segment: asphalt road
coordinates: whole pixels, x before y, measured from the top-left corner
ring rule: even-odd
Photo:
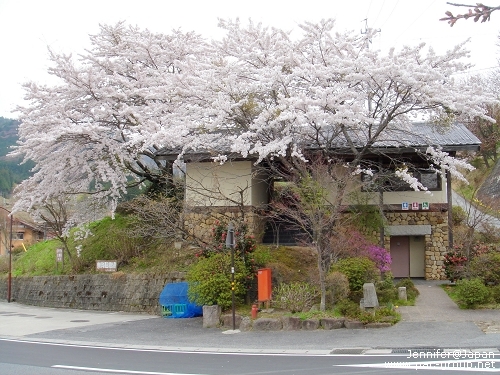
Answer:
[[[487,371],[500,372],[500,358],[498,353],[483,351],[473,353],[464,351],[438,352],[414,352],[362,355],[330,354],[322,355],[225,353],[174,351],[128,348],[119,348],[69,344],[39,343],[14,339],[0,339],[0,373],[5,374],[16,374],[30,369],[29,373],[78,374],[83,373],[106,374],[113,373],[117,374],[182,375],[186,374],[213,375],[281,375],[298,374],[303,375],[360,374],[366,373],[375,374],[409,374],[421,369],[431,374],[440,373],[444,369],[452,370],[456,373],[483,372]]]

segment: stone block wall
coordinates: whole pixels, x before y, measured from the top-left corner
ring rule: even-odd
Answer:
[[[20,277],[12,278],[11,300],[24,304],[47,307],[108,311],[121,311],[161,315],[159,303],[159,296],[165,285],[170,282],[184,281],[184,273],[173,273],[163,276],[155,276],[139,274],[135,275],[118,272],[111,274],[105,274],[50,276]],[[3,277],[0,281],[0,298],[7,299],[7,279]]]
[[[447,212],[431,211],[426,211],[406,212],[394,212],[386,213],[387,225],[431,225],[431,235],[425,235],[425,278],[428,280],[442,280],[446,279],[444,271],[444,256],[448,251],[449,244],[448,235],[448,219]],[[385,236],[385,246],[389,251],[390,247],[390,236]]]
[[[190,235],[207,240],[211,240],[212,228],[216,225],[216,221],[224,222],[228,222],[232,220],[237,221],[243,220],[247,224],[249,232],[255,236],[257,241],[260,241],[264,230],[264,220],[259,215],[254,212],[252,207],[244,207],[243,211],[238,207],[210,207],[198,208],[195,210],[184,215],[184,226]]]

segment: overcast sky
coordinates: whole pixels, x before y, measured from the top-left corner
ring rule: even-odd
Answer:
[[[152,31],[169,33],[173,29],[180,28],[186,31],[194,30],[211,39],[221,38],[222,32],[217,28],[218,18],[239,18],[244,21],[250,18],[254,21],[288,30],[298,30],[297,25],[305,21],[317,21],[323,18],[335,18],[340,30],[349,29],[359,32],[365,28],[365,18],[368,25],[381,31],[374,40],[371,48],[385,50],[393,46],[398,48],[406,44],[414,45],[423,41],[440,52],[446,50],[470,37],[471,62],[475,64],[474,73],[486,73],[496,66],[500,51],[497,43],[500,26],[500,11],[493,13],[492,21],[483,24],[460,20],[452,29],[446,22],[440,21],[446,10],[458,11],[443,0],[308,0],[304,1],[264,0],[243,1],[237,0],[134,0],[0,0],[0,116],[16,119],[15,106],[23,104],[21,83],[28,81],[46,83],[50,81],[46,72],[49,65],[47,50],[48,45],[57,52],[79,54],[88,44],[88,35],[98,33],[100,24],[114,24],[122,20]]]

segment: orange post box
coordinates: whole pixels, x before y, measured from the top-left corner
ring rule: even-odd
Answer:
[[[271,269],[269,268],[258,269],[257,279],[258,283],[258,301],[261,302],[270,301],[271,299],[272,286],[271,285]]]

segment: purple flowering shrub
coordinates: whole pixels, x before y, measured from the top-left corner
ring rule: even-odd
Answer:
[[[387,249],[374,245],[369,245],[364,251],[367,257],[374,262],[376,266],[380,271],[382,273],[386,273],[384,272],[390,271],[391,267],[392,260],[389,252]]]

